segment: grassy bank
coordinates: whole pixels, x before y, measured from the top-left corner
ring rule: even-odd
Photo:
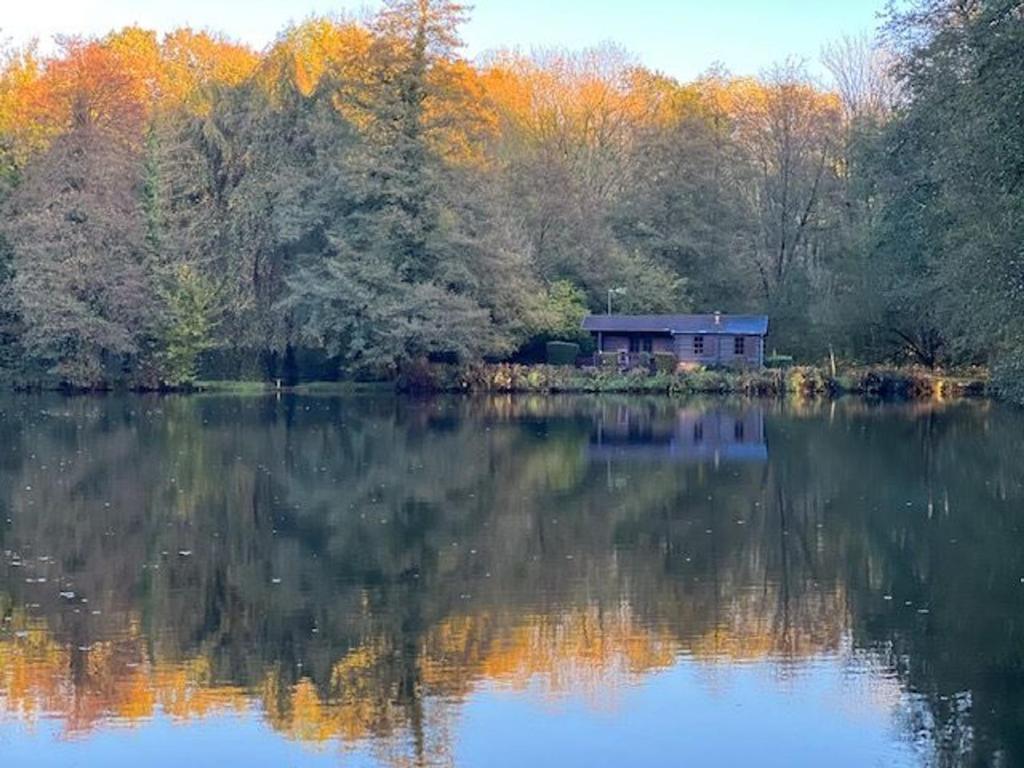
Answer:
[[[310,382],[278,387],[276,382],[221,380],[218,381],[198,381],[189,390],[196,392],[244,395],[249,394],[257,395],[278,392],[286,392],[302,394],[344,394],[358,392],[394,392],[395,383],[386,381],[374,382]]]
[[[398,385],[401,391],[537,393],[552,392],[666,394],[739,394],[761,396],[796,394],[807,396],[830,396],[851,393],[869,396],[917,399],[937,399],[985,395],[988,389],[987,376],[982,372],[943,373],[924,369],[850,368],[838,371],[835,376],[821,368],[801,366],[780,370],[746,371],[707,369],[673,373],[624,372],[539,365],[484,364],[464,366],[429,366],[403,378]]]
[[[911,399],[948,399],[960,397],[999,396],[983,371],[940,372],[916,368],[850,367],[839,370],[835,376],[820,367],[807,366],[751,371],[704,369],[676,373],[614,370],[541,365],[497,364],[445,365],[422,365],[409,370],[396,381],[358,382],[312,382],[280,387],[274,382],[251,380],[203,380],[182,388],[152,390],[112,388],[92,391],[122,391],[164,393],[200,393],[262,396],[279,392],[332,395],[366,392],[461,393],[607,393],[664,395],[729,394],[752,396],[836,396],[844,394]],[[53,389],[67,393],[88,392],[58,387],[14,386],[15,390],[38,391]]]

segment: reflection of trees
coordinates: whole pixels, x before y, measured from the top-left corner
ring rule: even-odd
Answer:
[[[839,651],[847,640],[887,661],[922,703],[914,722],[927,724],[940,754],[969,749],[980,760],[1000,749],[1019,756],[1013,618],[1021,613],[1019,533],[1013,510],[1022,493],[1020,417],[978,405],[917,412],[851,404],[769,406],[767,463],[631,461],[587,462],[586,448],[596,425],[631,408],[630,418],[654,435],[677,428],[679,407],[670,400],[522,398],[444,401],[292,398],[36,399],[0,422],[2,444],[15,447],[0,460],[5,557],[0,559],[1,608],[10,619],[0,631],[0,691],[6,706],[28,717],[35,708],[59,713],[74,730],[111,718],[145,719],[158,707],[182,718],[258,699],[274,726],[298,739],[373,743],[390,761],[445,759],[451,708],[482,679],[517,686],[539,681],[548,691],[600,691],[688,654],[704,659],[770,658],[783,662]]]

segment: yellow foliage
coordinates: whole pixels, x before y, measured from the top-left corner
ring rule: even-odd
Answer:
[[[351,87],[352,83],[364,81],[367,76],[367,58],[372,40],[368,31],[361,25],[350,22],[339,22],[324,18],[315,18],[287,30],[265,56],[256,77],[267,92],[274,96],[282,85],[290,83],[303,95],[310,96],[329,77],[340,90]]]

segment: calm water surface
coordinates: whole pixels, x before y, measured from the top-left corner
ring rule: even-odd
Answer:
[[[109,397],[5,396],[0,399],[0,751],[5,766],[618,766],[1017,766],[1024,756],[1024,414],[982,402],[943,405],[795,404],[624,398],[399,399],[388,397]]]

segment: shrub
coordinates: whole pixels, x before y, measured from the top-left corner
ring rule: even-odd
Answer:
[[[656,371],[661,374],[670,374],[674,372],[677,365],[677,361],[674,354],[662,352],[656,352],[654,355],[654,367]]]
[[[789,355],[772,354],[764,358],[764,367],[772,369],[783,369],[792,367],[795,359]]]
[[[789,368],[786,374],[786,389],[793,393],[805,395],[813,395],[826,393],[831,391],[832,386],[830,381],[820,369],[804,366]]]
[[[652,371],[654,360],[653,354],[649,352],[641,352],[639,353],[635,353],[630,356],[630,360],[632,367],[634,370],[638,369],[644,371]]]
[[[574,365],[576,360],[580,353],[580,345],[575,343],[556,341],[547,342],[546,349],[546,357],[548,365],[564,366],[570,365]]]
[[[415,361],[403,367],[397,387],[407,391],[517,392],[522,393],[562,392],[679,394],[698,393],[720,394],[731,393],[765,396],[786,394],[811,397],[853,392],[882,397],[939,397],[984,393],[987,381],[976,371],[973,377],[947,377],[923,370],[872,368],[848,370],[834,379],[819,368],[798,366],[785,370],[742,370],[681,365],[672,373],[637,366],[625,371],[617,370],[617,354],[604,356],[616,364],[612,368],[578,368],[565,366],[479,363],[461,366],[430,364],[425,361]],[[1024,388],[1017,384],[1024,379],[1024,363],[1012,367],[1008,361],[999,372],[1000,395],[1007,398],[1016,397],[1024,402]]]

